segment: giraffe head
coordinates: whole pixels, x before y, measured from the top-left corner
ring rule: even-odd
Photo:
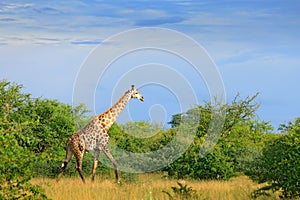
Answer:
[[[144,98],[142,94],[136,89],[134,85],[132,85],[131,94],[131,98],[135,98],[140,100],[143,101],[144,101]]]

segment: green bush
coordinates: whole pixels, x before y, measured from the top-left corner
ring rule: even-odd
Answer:
[[[236,175],[236,172],[245,170],[247,161],[245,159],[245,155],[249,157],[256,153],[255,142],[257,140],[262,140],[262,135],[261,131],[265,129],[269,131],[269,124],[260,123],[264,126],[256,129],[248,127],[260,124],[254,120],[258,106],[254,101],[258,94],[241,100],[237,96],[231,104],[219,105],[215,106],[210,103],[205,103],[189,110],[185,113],[173,115],[173,119],[170,123],[175,131],[179,129],[184,121],[194,120],[198,120],[197,129],[194,139],[189,148],[178,160],[163,169],[165,171],[171,176],[178,178],[211,179],[220,179],[227,180]],[[204,157],[200,157],[200,153],[203,148],[204,140],[207,144],[211,141],[205,141],[208,131],[213,129],[214,124],[211,119],[215,110],[221,111],[225,112],[226,115],[221,133],[213,148]],[[253,160],[252,157],[249,162]]]
[[[260,122],[255,120],[249,120],[232,128],[231,134],[224,138],[221,138],[219,142],[222,143],[224,153],[229,156],[232,162],[233,162],[234,170],[239,173],[244,173],[249,170],[252,166],[252,164],[257,157],[261,155],[261,152],[266,143],[273,138],[277,136],[272,133],[273,127],[269,123],[264,121]]]
[[[249,170],[247,174],[254,180],[260,183],[268,183],[268,185],[261,188],[255,192],[255,195],[262,194],[266,194],[267,191],[276,191],[280,193],[280,197],[285,198],[291,198],[300,196],[300,131],[300,118],[298,118],[295,123],[288,125],[287,132],[275,139],[263,149],[261,156],[257,158],[255,162],[253,162],[253,166],[252,170]]]
[[[35,153],[30,150],[31,145],[34,144],[35,140],[29,136],[26,136],[22,133],[29,131],[31,126],[36,125],[35,121],[30,120],[28,116],[22,117],[24,112],[31,104],[30,95],[20,93],[21,86],[12,84],[6,81],[0,81],[0,153],[1,157],[0,174],[0,199],[21,199],[25,198],[30,199],[47,199],[43,191],[40,187],[31,185],[29,181],[32,177],[32,166],[36,159]]]
[[[39,187],[31,185],[29,181],[33,176],[37,174],[36,170],[42,171],[49,176],[53,176],[55,170],[58,170],[64,155],[65,142],[75,129],[74,118],[81,119],[81,113],[87,112],[82,105],[74,109],[69,105],[61,103],[56,100],[52,100],[37,98],[32,98],[30,94],[22,93],[23,85],[14,84],[4,80],[0,82],[0,148],[1,161],[0,170],[0,185],[1,183],[0,199],[16,199],[20,198],[37,199],[47,198]],[[58,162],[59,159],[60,163],[54,168],[53,164]]]
[[[204,157],[199,157],[199,152],[201,148],[201,145],[197,145],[193,144],[194,145],[187,150],[179,159],[162,170],[167,172],[169,176],[179,179],[191,178],[196,179],[218,179],[227,180],[234,176],[233,165],[228,156],[224,154],[218,146],[213,149],[209,154]]]

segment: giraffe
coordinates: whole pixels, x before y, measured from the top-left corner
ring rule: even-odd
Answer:
[[[84,184],[85,180],[82,171],[82,159],[85,151],[93,151],[94,161],[92,171],[92,181],[93,183],[96,172],[100,151],[104,152],[104,153],[113,164],[116,180],[118,183],[118,171],[117,164],[115,160],[108,150],[107,146],[109,142],[109,136],[107,133],[109,129],[130,99],[135,98],[144,101],[142,94],[132,85],[131,89],[125,92],[115,104],[101,114],[94,116],[92,120],[82,129],[76,132],[67,140],[66,147],[66,155],[64,160],[62,164],[57,178],[57,182],[59,181],[70,160],[74,155],[76,159],[76,168]]]

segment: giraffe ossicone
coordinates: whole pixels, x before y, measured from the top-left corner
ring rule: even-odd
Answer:
[[[131,89],[127,91],[117,100],[115,104],[101,114],[94,116],[92,120],[82,129],[76,132],[67,140],[66,147],[66,155],[64,160],[61,166],[57,179],[59,181],[70,160],[74,155],[76,159],[76,168],[79,173],[82,180],[85,184],[85,180],[82,171],[82,161],[84,152],[89,151],[93,151],[94,160],[92,172],[92,180],[93,182],[95,177],[98,161],[99,155],[101,151],[107,156],[112,163],[114,167],[115,175],[117,183],[119,178],[118,173],[117,163],[113,157],[110,153],[107,147],[109,140],[109,136],[107,133],[109,129],[126,105],[131,98],[135,98],[144,101],[144,97],[134,85],[132,85]]]

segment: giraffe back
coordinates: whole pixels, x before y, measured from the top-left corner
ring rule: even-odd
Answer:
[[[104,147],[106,147],[109,141],[109,137],[105,128],[106,127],[102,127],[97,118],[95,118],[81,130],[78,133],[80,137],[81,137],[85,144],[85,148],[88,152],[89,151],[97,149],[101,149],[100,150]]]

